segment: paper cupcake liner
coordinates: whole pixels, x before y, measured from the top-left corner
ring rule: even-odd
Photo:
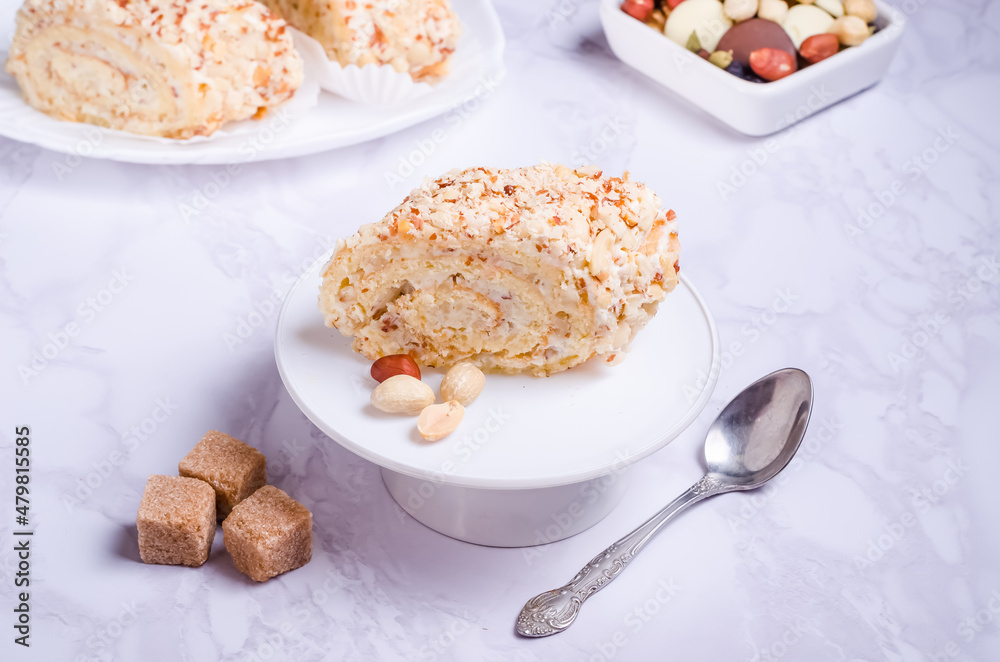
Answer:
[[[328,59],[325,51],[318,41],[296,30],[292,30],[297,48],[304,59],[316,66],[320,88],[349,100],[364,104],[388,105],[412,100],[431,92],[433,88],[430,84],[414,81],[409,74],[397,71],[390,65],[368,64],[362,67],[352,65],[343,66]]]

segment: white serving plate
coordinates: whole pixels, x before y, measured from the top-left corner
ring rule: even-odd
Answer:
[[[358,104],[324,92],[319,95],[318,103],[287,124],[265,118],[249,129],[244,126],[203,139],[166,141],[80,124],[57,121],[27,106],[13,77],[0,69],[0,135],[72,155],[148,164],[223,164],[251,162],[306,155],[359,143],[387,135],[444,113],[465,103],[477,104],[489,96],[505,75],[503,63],[504,35],[490,0],[452,0],[463,26],[463,32],[452,63],[452,73],[429,93],[416,99],[388,106]],[[0,34],[13,34],[14,7],[3,18]],[[6,61],[6,52],[0,52],[0,60]]]
[[[880,0],[876,0],[880,30],[860,45],[846,49],[829,58],[777,81],[762,84],[749,82],[722,70],[620,10],[621,0],[601,0],[600,14],[606,36],[615,55],[623,61],[736,130],[748,135],[759,136],[774,133],[875,84],[886,72],[898,47],[905,21],[901,12]]]
[[[275,340],[276,363],[285,385],[296,404],[317,427],[344,447],[382,467],[386,485],[402,507],[429,526],[454,537],[483,544],[511,546],[548,542],[583,530],[607,514],[621,496],[625,481],[617,479],[627,466],[651,454],[678,436],[697,416],[710,398],[717,377],[718,336],[710,311],[686,277],[666,299],[652,322],[639,334],[628,357],[620,365],[588,364],[548,377],[489,375],[482,395],[468,407],[460,429],[439,442],[425,443],[416,432],[415,418],[382,414],[370,405],[370,393],[377,383],[369,376],[370,362],[350,349],[350,339],[325,326],[316,304],[325,258],[313,265],[292,287],[279,314]],[[538,533],[561,511],[574,510],[572,526],[538,541]],[[437,391],[444,371],[427,369],[422,378]]]

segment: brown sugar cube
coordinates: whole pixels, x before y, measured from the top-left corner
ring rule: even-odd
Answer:
[[[224,541],[237,569],[256,581],[262,581],[305,565],[311,559],[312,547],[312,516],[309,510],[276,487],[268,485],[263,487],[237,505],[222,524]]]
[[[208,432],[180,462],[178,466],[180,475],[200,479],[211,485],[216,491],[216,510],[219,521],[228,516],[234,506],[266,484],[266,459],[258,450],[228,435],[213,430]]]
[[[136,520],[137,525],[140,556],[144,563],[158,564],[200,566],[208,559],[216,528],[216,499],[214,490],[205,482],[192,478],[158,475],[151,475],[146,484]]]

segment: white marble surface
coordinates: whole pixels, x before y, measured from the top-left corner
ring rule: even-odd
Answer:
[[[735,134],[632,72],[612,57],[599,28],[595,3],[563,1],[499,4],[508,42],[508,81],[473,108],[366,145],[307,158],[246,165],[230,176],[218,167],[143,167],[73,158],[9,141],[0,141],[0,412],[2,660],[130,660],[996,660],[1000,649],[1000,535],[994,479],[1000,456],[992,417],[1000,384],[1000,279],[997,232],[1000,125],[997,121],[1000,4],[909,2],[909,30],[884,82],[781,135],[781,147],[725,200],[717,187],[764,142]],[[715,310],[727,356],[714,399],[700,420],[676,441],[635,468],[632,487],[613,516],[575,538],[533,550],[483,548],[448,539],[407,518],[386,494],[375,467],[328,441],[298,412],[279,381],[272,354],[273,313],[290,280],[335,238],[388,211],[420,177],[458,166],[527,164],[540,160],[595,163],[649,182],[679,214],[686,271]],[[220,547],[200,570],[138,563],[133,520],[146,475],[174,472],[178,458],[209,428],[227,430],[264,450],[275,481],[315,512],[316,555],[307,567],[262,585],[244,579]],[[564,581],[595,553],[698,478],[700,440],[713,414],[744,384],[785,364],[801,366],[814,377],[818,401],[808,438],[794,466],[772,490],[712,499],[671,524],[616,583],[588,604],[574,629],[545,641],[516,639],[512,620],[527,597]],[[31,649],[13,645],[13,428],[33,430]],[[421,148],[430,151],[396,187],[386,183],[403,158]],[[858,222],[858,209],[894,197],[880,217]],[[46,350],[52,357],[26,380],[19,368]],[[45,349],[73,322],[76,333],[63,348]]]

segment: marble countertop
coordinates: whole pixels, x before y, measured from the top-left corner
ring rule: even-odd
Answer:
[[[506,82],[460,111],[370,143],[310,157],[246,164],[233,173],[220,166],[140,166],[70,157],[13,141],[0,140],[0,430],[2,503],[0,568],[5,660],[745,660],[996,660],[1000,644],[1000,532],[994,471],[1000,466],[1000,445],[990,417],[1000,389],[1000,269],[997,232],[1000,125],[997,121],[1000,4],[897,2],[910,21],[891,71],[880,84],[798,125],[752,169],[764,140],[740,136],[637,74],[611,55],[592,1],[506,2],[497,5],[508,40]],[[376,467],[329,441],[295,408],[276,372],[272,344],[276,309],[291,280],[341,236],[387,212],[423,177],[463,165],[526,165],[543,159],[623,171],[649,183],[679,215],[685,272],[698,286],[717,318],[723,350],[718,387],[704,414],[679,439],[634,467],[627,496],[611,516],[575,538],[533,549],[488,549],[443,537],[406,516],[385,492]],[[175,472],[177,460],[209,429],[226,430],[265,451],[273,479],[315,512],[315,555],[307,567],[258,586],[239,574],[220,547],[199,571],[139,563],[134,518],[147,474]],[[814,377],[817,404],[800,460],[781,483],[762,491],[712,499],[670,524],[614,585],[590,602],[571,631],[543,640],[518,639],[513,621],[526,598],[566,581],[585,561],[698,479],[700,442],[712,417],[744,384],[785,365],[800,366]],[[12,543],[14,429],[30,425],[32,456],[31,649],[13,644],[14,581],[19,563]]]

